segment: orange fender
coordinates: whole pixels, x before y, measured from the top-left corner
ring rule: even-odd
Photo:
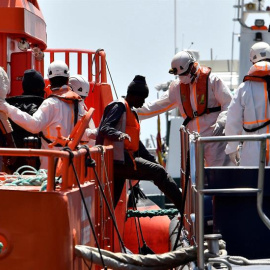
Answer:
[[[169,252],[170,248],[169,235],[169,231],[170,219],[166,216],[157,216],[152,218],[148,217],[143,217],[139,218],[143,234],[144,239],[148,247],[152,250],[157,254],[166,253],[164,252]],[[125,223],[124,236],[124,242],[127,248],[131,250],[134,254],[138,253],[139,249],[136,230],[135,222],[135,218],[128,218]],[[149,199],[142,199],[140,205],[137,204],[137,210],[141,211],[154,210],[158,210],[161,208]],[[140,235],[140,246],[142,247],[143,243]]]

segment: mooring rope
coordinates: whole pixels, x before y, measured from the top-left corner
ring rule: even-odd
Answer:
[[[37,170],[34,167],[26,165],[22,166],[15,171],[12,175],[4,175],[5,179],[2,183],[6,186],[41,186],[40,192],[46,190],[47,184],[47,180],[48,176],[47,174],[47,170],[43,169]]]
[[[169,209],[150,210],[142,211],[137,210],[133,210],[129,209],[127,212],[127,218],[134,217],[149,217],[151,218],[155,216],[165,216],[165,215],[169,216],[173,216],[178,214],[179,213],[178,209],[171,208]]]
[[[237,265],[270,265],[270,259],[264,259],[250,260],[244,257],[238,256],[228,256],[226,259],[231,263]]]

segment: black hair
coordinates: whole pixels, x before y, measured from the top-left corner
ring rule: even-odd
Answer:
[[[50,80],[51,88],[60,87],[64,86],[62,85],[67,85],[68,83],[69,78],[67,77],[59,76],[54,77],[49,79]]]

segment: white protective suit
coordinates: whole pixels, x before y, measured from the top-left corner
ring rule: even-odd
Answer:
[[[87,146],[91,147],[95,146],[96,137],[97,137],[98,130],[95,126],[94,120],[91,118],[89,122],[89,127],[86,131]],[[88,110],[88,109],[84,102],[84,100],[83,99],[80,103],[84,109],[85,110],[85,114]]]
[[[266,82],[246,81],[241,83],[235,93],[231,103],[228,109],[227,124],[226,123],[225,133],[227,136],[232,135],[248,135],[269,133],[270,126],[269,125],[253,132],[248,132],[244,131],[243,126],[248,129],[254,128],[259,126],[270,119],[270,113],[267,86]],[[247,141],[243,143],[240,160],[240,166],[259,166],[259,160],[260,142],[253,142]],[[255,71],[257,77],[260,72],[263,76],[268,73],[270,77],[270,62],[263,61],[255,64],[249,69],[248,75],[253,75]],[[235,152],[239,144],[238,142],[228,142],[225,152],[228,154]],[[267,140],[267,152],[266,161],[269,166],[269,140]]]
[[[221,111],[203,115],[193,119],[188,123],[187,128],[192,132],[194,131],[200,133],[201,136],[213,136],[214,124],[218,123],[224,127],[226,120],[227,109],[230,103],[232,96],[229,89],[222,80],[215,75],[211,73],[208,80],[208,108],[211,108],[221,106]],[[159,99],[152,102],[145,103],[143,107],[138,109],[139,120],[141,120],[149,118],[178,107],[181,115],[184,119],[187,117],[183,109],[180,94],[180,80],[176,80],[171,83],[169,88]],[[228,165],[230,164],[229,157],[226,156],[224,150],[227,143],[209,143],[205,145],[205,156],[206,166],[217,166]],[[193,84],[189,84],[190,88],[190,98],[193,111],[197,111],[195,98],[196,96],[196,84],[198,77]],[[200,70],[199,69],[198,75],[199,77]]]
[[[74,113],[73,104],[67,103],[61,100],[56,97],[51,97],[46,99],[45,99],[41,105],[36,112],[32,116],[11,105],[7,103],[1,104],[0,109],[7,113],[8,117],[26,130],[32,133],[36,133],[43,132],[44,136],[49,140],[54,141],[57,137],[57,130],[56,128],[59,124],[61,127],[61,132],[62,136],[67,137],[71,132],[74,126]],[[47,157],[40,157],[41,165],[40,167],[47,170],[48,166]],[[85,110],[79,101],[78,114],[78,120],[85,114]],[[41,149],[60,149],[57,147],[49,148],[48,143],[42,138],[42,142]],[[87,140],[85,134],[83,140]],[[67,87],[66,85],[61,88]]]

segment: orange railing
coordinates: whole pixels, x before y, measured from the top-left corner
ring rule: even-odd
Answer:
[[[71,60],[71,54],[75,54],[77,57],[77,72],[78,74],[82,74],[83,70],[83,63],[82,59],[83,55],[86,55],[88,60],[87,67],[88,65],[88,81],[91,82],[93,81],[93,69],[92,71],[93,62],[95,65],[95,79],[94,81],[97,83],[107,83],[106,66],[105,52],[102,50],[92,51],[92,50],[70,49],[49,49],[45,50],[45,55],[49,52],[50,62],[53,62],[56,58],[56,54],[63,53],[64,53],[65,57],[64,61],[69,67],[71,63],[70,58]],[[43,75],[44,74],[44,70],[42,70]]]
[[[1,223],[0,230],[0,242],[4,244],[4,248],[0,254],[0,268],[14,270],[20,265],[20,269],[25,270],[32,268],[44,270],[51,269],[84,270],[89,269],[79,259],[74,256],[74,248],[76,244],[96,246],[88,221],[83,214],[84,209],[79,193],[77,182],[69,162],[69,153],[65,151],[51,150],[23,149],[0,148],[0,156],[44,156],[48,158],[48,165],[47,192],[38,192],[41,187],[17,186],[8,186],[0,184],[1,204],[4,208],[0,214]],[[105,205],[103,198],[100,194],[95,173],[93,168],[86,167],[85,162],[86,148],[71,152],[74,156],[73,161],[92,222],[94,226],[96,236],[100,247],[114,251],[114,231],[112,221]],[[113,148],[109,146],[102,150],[94,147],[90,149],[91,157],[96,163],[95,169],[107,199],[110,195],[109,190],[112,185],[112,162]],[[65,160],[62,166],[62,182],[60,187],[55,188],[55,168],[54,164],[57,157]],[[32,257],[33,253],[38,247],[39,252]],[[25,248],[25,238],[29,243]],[[5,178],[10,179],[8,174]],[[45,260],[44,265],[41,260]]]
[[[85,103],[88,108],[93,107],[95,111],[93,118],[95,125],[98,126],[103,113],[105,106],[113,100],[113,97],[110,86],[107,82],[106,63],[106,55],[103,50],[91,51],[93,50],[70,49],[47,49],[45,52],[45,59],[41,62],[35,61],[35,68],[44,74],[44,66],[48,64],[57,59],[58,60],[60,59],[66,62],[71,71],[77,64],[76,72],[74,73],[81,74],[87,76],[88,80],[90,84],[90,89],[88,97],[85,99]],[[82,57],[86,57],[86,62],[85,64]],[[46,84],[48,85],[48,80],[46,80]],[[64,59],[62,58],[64,53]]]

